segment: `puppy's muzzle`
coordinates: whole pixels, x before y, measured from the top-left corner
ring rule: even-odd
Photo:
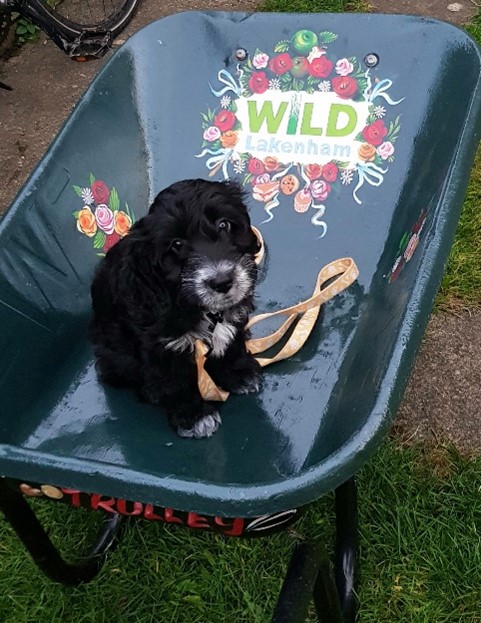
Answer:
[[[234,274],[232,270],[228,272],[220,272],[209,278],[205,280],[206,285],[210,288],[215,292],[225,294],[230,290],[233,284],[234,280]]]

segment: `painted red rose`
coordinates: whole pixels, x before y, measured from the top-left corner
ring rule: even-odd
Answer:
[[[102,250],[105,253],[111,248],[120,240],[121,236],[115,232],[107,236],[104,244]]]
[[[323,166],[322,171],[322,177],[328,182],[335,182],[337,178],[339,170],[337,166],[332,161]]]
[[[357,93],[358,87],[357,81],[353,78],[349,76],[340,76],[332,79],[332,86],[334,91],[339,97],[347,99],[352,97]]]
[[[308,70],[310,75],[317,78],[326,78],[331,72],[333,68],[333,64],[324,54],[322,56],[315,58],[310,62]]]
[[[108,186],[102,181],[99,180],[92,182],[91,189],[94,199],[97,204],[108,204],[110,193]]]
[[[269,81],[265,72],[254,72],[251,76],[248,81],[248,85],[250,89],[253,93],[263,93],[268,90],[269,85]]]
[[[214,118],[214,124],[221,132],[225,132],[230,130],[233,128],[236,121],[236,116],[232,111],[226,110],[221,110]]]
[[[272,58],[269,62],[269,69],[274,73],[281,75],[285,73],[291,69],[293,64],[291,58],[288,53],[282,53]]]
[[[309,164],[304,168],[305,173],[309,180],[314,180],[320,178],[322,173],[323,168],[322,165],[316,164]]]
[[[252,158],[249,160],[248,167],[248,171],[252,174],[256,176],[260,176],[261,175],[265,172],[265,168],[264,165],[261,160],[260,160],[256,158]]]
[[[367,126],[363,129],[362,134],[363,137],[366,142],[374,146],[378,146],[382,144],[387,133],[387,129],[381,119],[378,120]]]

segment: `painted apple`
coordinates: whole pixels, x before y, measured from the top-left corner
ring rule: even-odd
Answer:
[[[291,42],[292,46],[298,53],[307,55],[311,50],[318,42],[318,38],[316,34],[312,31],[308,30],[298,30],[294,35]]]
[[[290,71],[293,76],[298,78],[302,77],[307,74],[309,67],[309,63],[305,57],[299,56],[301,57],[296,57],[292,59],[292,67]]]

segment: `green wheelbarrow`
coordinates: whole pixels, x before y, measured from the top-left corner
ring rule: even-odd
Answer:
[[[51,579],[73,585],[95,577],[125,517],[136,517],[234,536],[265,535],[294,521],[306,504],[335,489],[337,538],[334,575],[315,545],[302,544],[294,552],[273,621],[302,621],[312,596],[321,621],[354,621],[357,545],[356,473],[379,446],[395,414],[445,266],[480,132],[480,50],[463,31],[430,19],[379,15],[184,13],[162,19],[139,32],[117,52],[88,89],[0,224],[0,394],[0,508],[38,565]],[[263,233],[267,251],[255,297],[258,313],[286,307],[309,297],[319,268],[339,257],[352,256],[360,271],[357,281],[329,302],[302,350],[266,370],[263,390],[256,395],[231,397],[222,407],[223,427],[209,440],[178,439],[158,409],[138,402],[131,390],[106,387],[97,380],[87,331],[91,312],[89,289],[96,263],[146,211],[158,191],[179,179],[237,179],[244,187],[253,224]],[[104,511],[107,523],[89,558],[75,564],[63,561],[25,500],[29,495]]]

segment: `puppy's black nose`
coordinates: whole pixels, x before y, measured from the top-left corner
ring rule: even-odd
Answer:
[[[233,278],[232,274],[226,273],[228,274],[219,274],[207,280],[207,285],[213,290],[220,293],[227,293],[231,287],[233,282]]]

